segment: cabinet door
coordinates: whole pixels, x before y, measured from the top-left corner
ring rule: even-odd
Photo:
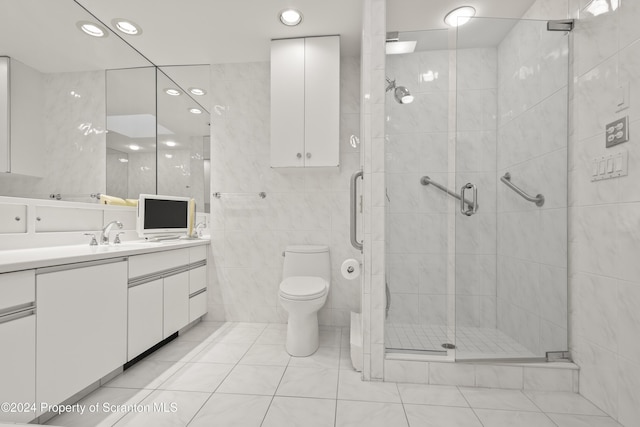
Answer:
[[[314,37],[305,39],[305,94],[304,101],[305,119],[304,123],[305,141],[305,166],[310,167],[339,166],[339,116],[340,94],[340,49],[338,35],[328,37]]]
[[[164,278],[164,329],[163,338],[165,338],[181,329],[189,323],[189,271],[170,276]]]
[[[3,349],[0,353],[0,376],[1,380],[0,391],[0,402],[18,403],[20,404],[35,403],[35,368],[36,364],[35,357],[35,339],[36,323],[35,314],[18,319],[9,321],[5,323],[0,323],[0,341]],[[38,414],[31,412],[0,412],[0,421],[17,422],[28,422],[35,418]]]
[[[46,268],[36,273],[37,305],[36,397],[38,401],[56,404],[65,400],[126,363],[127,303],[127,261],[119,261],[105,264],[91,265],[60,271]]]
[[[271,167],[304,167],[304,137],[305,79],[304,75],[305,67],[305,39],[288,39],[284,40],[272,40],[271,45],[271,139]]]
[[[131,360],[156,344],[163,339],[163,279],[157,280],[129,288],[128,293],[128,332],[127,361]]]

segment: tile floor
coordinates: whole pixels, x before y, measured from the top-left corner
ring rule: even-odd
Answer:
[[[463,326],[457,327],[454,333],[448,330],[446,326],[438,325],[428,325],[397,323],[386,323],[385,328],[385,339],[387,348],[411,350],[426,350],[445,351],[441,344],[453,342],[456,344],[456,357],[469,359],[482,358],[517,358],[521,357],[528,358],[535,357],[535,354],[504,333],[494,328],[482,328]]]
[[[351,369],[348,353],[348,329],[321,328],[320,336],[321,346],[315,354],[306,358],[290,357],[284,349],[286,326],[278,324],[255,324],[202,322],[190,330],[83,399],[80,403],[99,407],[101,411],[79,415],[75,413],[61,415],[50,420],[49,425],[68,426],[241,427],[331,426],[404,427],[609,427],[620,426],[581,396],[571,393],[556,393],[360,381],[360,375]]]

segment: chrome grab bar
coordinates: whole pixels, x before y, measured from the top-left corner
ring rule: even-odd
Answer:
[[[462,202],[462,196],[452,191],[440,184],[434,181],[428,176],[424,176],[420,178],[420,183],[425,186],[430,184],[453,197]],[[473,202],[466,199],[463,201],[472,209],[473,213],[477,212],[478,206],[475,197]],[[477,195],[477,191],[473,195]]]
[[[461,191],[460,206],[461,213],[467,216],[471,216],[477,212],[477,185],[470,183],[468,183],[461,187]],[[465,206],[466,198],[464,197],[466,189],[473,189],[473,203],[466,202],[469,208],[465,210]]]
[[[510,188],[526,200],[532,202],[536,203],[536,206],[540,207],[544,205],[545,199],[542,194],[538,194],[534,197],[530,196],[521,189],[515,185],[511,181],[511,174],[507,171],[506,174],[499,179],[504,183]]]
[[[356,182],[358,178],[363,178],[363,171],[359,170],[352,174],[350,184],[350,238],[352,246],[356,249],[363,251],[363,242],[357,240],[357,225],[356,227],[357,219],[357,186]]]

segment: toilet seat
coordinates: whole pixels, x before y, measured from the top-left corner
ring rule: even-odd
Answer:
[[[299,300],[299,301],[316,299],[322,297],[326,294],[328,287],[327,281],[319,277],[303,276],[293,276],[282,281],[280,285],[280,296],[292,300]]]

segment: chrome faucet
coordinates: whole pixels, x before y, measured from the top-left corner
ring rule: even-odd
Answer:
[[[207,225],[205,221],[202,221],[197,224],[194,229],[194,233],[195,237],[202,237],[202,228],[206,228],[206,224]]]
[[[112,227],[115,225],[120,229],[122,229],[123,225],[120,221],[118,221],[114,220],[107,224],[103,229],[101,233],[100,240],[100,244],[103,245],[108,245],[109,243],[109,235]]]

